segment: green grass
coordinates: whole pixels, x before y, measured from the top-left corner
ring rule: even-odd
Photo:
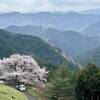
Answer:
[[[22,93],[13,88],[6,85],[0,85],[0,100],[28,100],[28,98]]]

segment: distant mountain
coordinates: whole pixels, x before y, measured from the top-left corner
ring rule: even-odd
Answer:
[[[100,66],[100,47],[96,48],[95,49],[84,53],[76,57],[75,60],[76,58],[78,62],[79,61],[82,65],[85,65],[89,63],[92,63],[98,66]]]
[[[96,22],[92,24],[91,24],[85,28],[82,32],[84,35],[93,36],[100,36],[100,22]]]
[[[69,59],[69,56],[64,55],[64,53],[60,50],[56,48],[51,46],[39,38],[35,36],[31,36],[18,34],[13,34],[4,30],[0,30],[0,58],[7,57],[15,53],[26,54],[32,55],[39,63],[46,66],[46,65],[50,67],[49,68],[56,66],[57,66],[64,63],[65,62],[67,62],[70,66],[73,70],[74,69],[78,68],[78,64],[73,63],[72,59]]]
[[[100,8],[96,9],[91,9],[83,11],[81,11],[81,13],[86,14],[100,14]]]
[[[48,28],[44,28],[40,26],[34,26],[29,25],[25,26],[11,26],[6,29],[7,30],[11,32],[17,33],[21,33],[29,35],[37,36],[41,38],[52,45],[57,47],[64,51],[66,53],[70,54],[71,56],[75,56],[81,53],[85,52],[94,48],[98,46],[99,44],[98,40],[95,39],[91,37],[84,36],[77,32],[73,31],[61,31],[54,29],[50,28],[46,29]]]
[[[100,14],[94,15],[96,14],[84,14],[73,12],[69,12],[68,14],[68,12],[63,14],[61,13],[47,12],[31,13],[22,14],[24,13],[11,12],[13,13],[8,13],[0,14],[0,27],[5,27],[3,28],[13,25],[21,26],[26,25],[34,25],[46,27],[53,28],[61,30],[67,30],[80,31],[85,27],[91,24],[92,23],[99,21],[100,21]]]

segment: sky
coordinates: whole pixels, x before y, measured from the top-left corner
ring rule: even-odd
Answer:
[[[91,9],[95,9],[100,7],[100,0],[0,0],[0,12],[11,12],[13,11],[26,13],[29,12],[45,11],[77,11]]]

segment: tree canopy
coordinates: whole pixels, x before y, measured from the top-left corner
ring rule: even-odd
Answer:
[[[100,69],[94,65],[93,64],[89,64],[85,69],[80,72],[77,78],[76,91],[76,100],[83,100],[82,98],[86,98],[84,100],[89,100],[89,98],[90,98],[92,93],[99,92],[100,92]]]
[[[66,66],[60,66],[56,72],[55,73],[53,79],[52,78],[49,84],[48,82],[47,91],[47,96],[49,100],[59,100],[57,99],[64,100],[71,100],[72,96],[73,98],[73,93],[74,87],[73,83],[71,79],[73,79],[71,77],[71,73],[70,72]]]
[[[31,56],[23,55],[15,54],[8,58],[4,58],[3,60],[0,60],[0,79],[3,79],[7,81],[18,82],[22,82],[26,84],[34,84],[38,83],[43,84],[45,82],[46,82],[47,73],[48,73],[45,68],[40,68],[40,67],[35,60],[35,58],[34,60]]]

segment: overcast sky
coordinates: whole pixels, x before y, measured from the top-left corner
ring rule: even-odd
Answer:
[[[10,12],[14,11],[23,12],[27,12],[42,11],[76,11],[88,9],[95,9],[100,7],[100,0],[0,0],[0,12]]]

